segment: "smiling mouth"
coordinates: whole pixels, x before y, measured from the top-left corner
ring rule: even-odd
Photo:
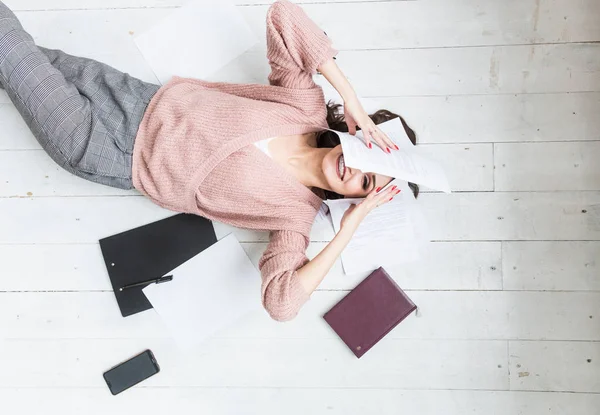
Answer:
[[[343,180],[346,170],[343,153],[342,155],[341,153],[340,155],[337,162],[338,175],[341,180]]]

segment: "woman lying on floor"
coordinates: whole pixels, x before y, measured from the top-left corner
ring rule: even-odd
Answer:
[[[393,187],[380,191],[392,178],[347,167],[336,135],[325,130],[330,127],[355,133],[357,127],[363,129],[369,149],[388,152],[399,150],[375,124],[398,116],[383,110],[369,117],[357,99],[354,91],[332,58],[336,54],[327,36],[295,5],[287,1],[277,1],[267,13],[267,55],[271,68],[268,85],[216,83],[176,77],[162,87],[141,81],[99,62],[36,46],[13,13],[0,1],[0,82],[39,142],[56,163],[77,176],[102,184],[124,189],[135,188],[160,206],[174,211],[194,214],[242,228],[270,231],[270,242],[259,263],[262,279],[262,302],[273,319],[286,320],[294,317],[331,268],[361,222],[370,211],[392,199],[400,191]],[[312,224],[324,198],[365,197],[364,201],[347,211],[340,231],[316,257],[309,261],[305,254]],[[325,103],[322,90],[311,78],[318,69],[343,97],[345,117],[337,112],[337,107]],[[404,124],[408,134],[414,142],[414,133]]]

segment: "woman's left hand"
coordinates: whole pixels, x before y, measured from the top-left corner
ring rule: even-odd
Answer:
[[[371,191],[360,203],[349,207],[344,214],[341,221],[341,228],[349,227],[352,231],[356,230],[364,218],[374,209],[392,200],[394,197],[402,191],[394,185],[382,191],[380,187]]]
[[[399,150],[398,146],[382,131],[377,126],[369,116],[364,109],[358,98],[354,98],[344,102],[345,119],[351,135],[355,135],[357,130],[357,125],[362,130],[366,143],[369,148],[372,148],[371,141],[375,141],[380,148],[390,154],[392,149]]]

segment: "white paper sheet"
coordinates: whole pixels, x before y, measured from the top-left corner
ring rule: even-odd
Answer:
[[[362,222],[348,245],[342,253],[341,258],[345,274],[353,274],[361,272],[374,270],[380,266],[391,266],[396,264],[417,261],[420,257],[420,252],[427,237],[426,229],[416,227],[423,225],[424,217],[419,210],[411,190],[406,182],[396,180],[392,183],[398,186],[403,191],[391,201],[373,210]],[[361,203],[362,199],[327,200],[335,230],[339,232],[342,217],[351,204]]]
[[[135,38],[137,46],[161,83],[167,83],[173,75],[196,78],[206,78],[253,46],[257,39],[236,7],[226,0],[197,0],[185,4],[157,24],[148,31]]]
[[[344,155],[344,160],[346,165],[363,171],[376,173],[426,186],[432,189],[450,193],[450,186],[443,170],[438,163],[421,155],[419,148],[411,143],[405,131],[399,118],[397,118],[378,125],[380,129],[387,134],[390,139],[400,147],[401,151],[393,151],[390,155],[377,148],[369,149],[365,146],[363,134],[359,130],[355,136],[342,132],[337,132],[340,138]]]
[[[181,347],[185,349],[192,348],[248,313],[262,308],[260,301],[260,292],[261,278],[234,235],[230,234],[172,271],[168,274],[173,275],[173,280],[166,283],[149,285],[142,290],[155,310],[166,324]]]

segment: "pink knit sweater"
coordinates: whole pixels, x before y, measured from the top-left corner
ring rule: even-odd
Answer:
[[[292,319],[309,296],[297,280],[297,270],[307,262],[306,252],[311,227],[322,200],[259,150],[252,143],[266,138],[319,131],[327,127],[323,92],[311,79],[317,67],[335,55],[328,38],[304,13],[300,7],[284,0],[271,5],[267,15],[267,56],[271,66],[270,85],[215,83],[176,77],[159,90],[148,106],[135,141],[133,160],[133,179],[135,187],[159,205],[171,210],[196,214],[218,221],[244,228],[270,231],[270,243],[259,263],[262,276],[262,301],[269,314],[276,320]]]

